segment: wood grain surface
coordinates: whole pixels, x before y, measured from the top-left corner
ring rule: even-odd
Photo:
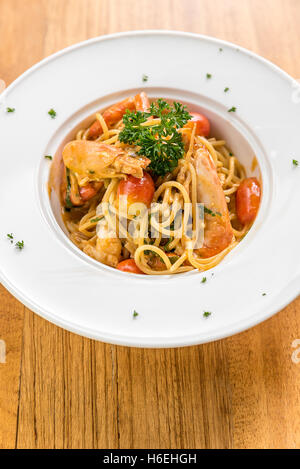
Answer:
[[[6,363],[0,363],[0,448],[300,448],[300,365],[292,361],[292,342],[300,336],[300,297],[273,318],[250,330],[222,341],[189,348],[160,350],[129,349],[92,341],[65,331],[34,315],[0,286],[0,338],[6,342],[7,352]],[[64,47],[89,38],[113,32],[138,29],[176,29],[211,35],[237,43],[266,57],[295,77],[300,77],[299,34],[300,0],[141,0],[0,0],[0,77],[8,84],[33,64]]]

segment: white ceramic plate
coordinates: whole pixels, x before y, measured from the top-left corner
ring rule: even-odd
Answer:
[[[0,254],[1,280],[5,287],[28,307],[53,323],[85,336],[117,344],[152,347],[167,347],[197,344],[225,337],[250,327],[271,316],[299,294],[300,266],[300,219],[299,214],[300,192],[300,168],[293,167],[292,159],[299,159],[300,97],[299,85],[283,71],[256,55],[227,42],[192,34],[163,31],[146,31],[104,36],[68,48],[42,61],[19,78],[1,95],[0,132],[1,182],[0,186],[1,216]],[[50,204],[46,186],[50,164],[43,155],[54,153],[69,132],[82,120],[96,111],[144,87],[150,95],[185,101],[191,109],[202,108],[213,123],[213,134],[223,135],[250,172],[254,154],[258,159],[263,185],[263,197],[259,214],[250,232],[220,265],[204,274],[196,272],[170,277],[131,276],[102,265],[89,258],[74,246],[60,228]],[[16,240],[24,240],[25,248],[20,252],[6,238],[6,233],[13,232]],[[47,112],[52,107],[57,113],[56,119],[51,119]],[[16,107],[15,113],[6,113],[6,106]],[[212,315],[206,320],[202,311],[211,311]],[[147,84],[142,81],[143,73],[149,76]],[[134,309],[140,314],[135,320],[132,316]],[[237,113],[226,112],[235,105]],[[204,275],[208,278],[205,284],[200,283]],[[211,73],[212,79],[206,79],[206,73]]]

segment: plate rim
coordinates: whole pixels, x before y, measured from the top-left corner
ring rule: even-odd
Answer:
[[[61,319],[57,316],[44,310],[43,313],[35,303],[24,295],[20,294],[9,281],[5,279],[0,281],[10,293],[29,309],[41,317],[61,328],[81,336],[91,339],[114,345],[142,348],[178,348],[204,344],[224,339],[246,331],[264,322],[269,319],[288,305],[299,295],[299,292],[295,294],[294,291],[284,300],[274,308],[273,308],[261,319],[260,313],[255,314],[252,320],[246,319],[235,323],[230,332],[220,332],[210,333],[209,338],[202,339],[196,334],[193,336],[184,336],[177,338],[159,337],[159,342],[155,342],[156,338],[151,336],[137,342],[135,336],[127,336],[126,340],[119,338],[122,336],[100,333],[94,333],[88,328],[81,326],[79,327],[74,323]],[[291,281],[279,294],[279,295],[290,286]],[[164,341],[163,345],[160,341]]]
[[[86,45],[107,40],[130,36],[163,35],[190,37],[197,39],[203,39],[215,43],[221,43],[230,47],[235,46],[241,51],[247,55],[254,57],[263,63],[271,67],[286,78],[298,84],[297,80],[271,61],[250,50],[232,42],[217,38],[212,36],[178,30],[156,29],[148,29],[144,30],[136,30],[113,33],[94,37],[71,45],[57,51],[34,64],[14,80],[1,94],[1,98],[5,97],[7,93],[17,85],[21,80],[25,78],[34,71],[45,64],[71,51]]]

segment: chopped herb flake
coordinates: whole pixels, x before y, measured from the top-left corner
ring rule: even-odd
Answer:
[[[170,237],[166,244],[163,246],[163,250],[166,251],[170,250],[169,249],[169,246],[174,239],[173,237]],[[171,228],[174,229],[174,228],[175,227]],[[149,222],[150,224],[150,219]]]
[[[180,257],[174,254],[174,256],[168,256],[169,259],[172,265],[175,264],[175,263],[179,258]]]
[[[149,78],[146,74],[143,74],[142,79],[143,82],[147,82]]]
[[[16,242],[15,246],[16,246],[17,249],[22,250],[24,247],[24,242],[23,240],[21,241]]]
[[[138,312],[134,310],[133,314],[133,318],[135,318],[140,314]]]
[[[213,313],[206,311],[203,313],[203,317],[207,318]]]
[[[13,239],[14,237],[12,233],[8,234],[7,235],[8,240],[9,239],[11,243],[13,243]]]
[[[48,112],[49,116],[53,119],[55,118],[57,114],[55,110],[54,109],[50,109]]]
[[[69,210],[66,211],[70,211],[70,210],[73,206],[70,195],[71,189],[71,185],[70,172],[69,168],[66,167],[66,176],[67,184],[66,193],[65,204],[65,208]]]
[[[13,108],[7,107],[6,110],[7,113],[11,113],[15,112],[15,108]]]
[[[222,52],[223,50],[223,48],[219,48],[219,51]]]
[[[233,156],[233,153],[231,152],[229,152],[229,156]]]
[[[95,223],[101,220],[102,217],[97,217],[90,220],[91,223]]]
[[[212,78],[212,76],[209,72],[208,74],[207,72],[206,77],[208,79]]]
[[[225,87],[224,91],[225,93],[229,91],[229,87]]]
[[[266,296],[266,293],[262,293],[262,296]]]
[[[44,157],[47,159],[52,160],[52,156],[50,155],[45,155]]]
[[[203,277],[201,281],[201,283],[206,283],[207,279],[207,277]]]
[[[294,166],[298,166],[299,165],[299,161],[294,159],[292,161]]]
[[[230,112],[236,112],[236,107],[234,106],[232,107],[227,111]]]
[[[219,212],[214,212],[210,209],[209,209],[206,207],[204,207],[204,213],[206,213],[214,217],[215,217],[216,215],[221,216],[223,215]]]

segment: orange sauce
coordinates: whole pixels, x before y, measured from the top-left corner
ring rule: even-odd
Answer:
[[[257,168],[258,164],[258,162],[256,156],[254,156],[252,160],[251,169],[252,172]]]

